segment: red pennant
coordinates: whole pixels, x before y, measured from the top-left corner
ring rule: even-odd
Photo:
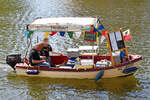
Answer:
[[[124,37],[125,40],[130,40],[131,39],[131,35],[129,34],[125,36]]]
[[[130,40],[131,39],[130,30],[129,29],[123,32],[124,38],[126,40]]]
[[[56,34],[58,32],[52,32],[48,35],[52,36]]]
[[[102,36],[104,36],[108,33],[107,32],[105,29],[102,33]]]

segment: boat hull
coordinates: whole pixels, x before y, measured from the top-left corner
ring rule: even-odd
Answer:
[[[136,70],[127,73],[123,73],[124,70],[128,68],[138,68],[139,64],[139,62],[134,62],[136,63],[132,63],[124,66],[119,67],[115,67],[101,68],[84,69],[77,69],[79,70],[75,69],[60,69],[60,67],[58,71],[58,68],[42,68],[44,69],[40,68],[39,70],[39,74],[33,74],[35,75],[30,74],[30,75],[26,73],[27,69],[35,69],[35,67],[33,68],[34,67],[29,67],[22,64],[22,65],[20,63],[20,66],[24,66],[25,67],[19,67],[19,65],[16,66],[16,73],[17,75],[32,76],[46,77],[55,78],[67,78],[84,79],[95,79],[97,74],[102,71],[104,71],[104,73],[102,77],[103,78],[111,78],[115,77],[126,76],[134,73],[135,71]]]

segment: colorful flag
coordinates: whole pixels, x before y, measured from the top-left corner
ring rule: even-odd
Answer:
[[[27,29],[24,33],[24,34],[27,38],[28,35],[28,33]]]
[[[29,31],[28,36],[27,35],[28,39],[34,31]]]
[[[104,29],[103,25],[100,25],[97,29],[98,31]]]
[[[100,43],[102,44],[103,42],[106,38],[105,35],[106,37],[107,31],[105,29],[102,33],[102,35]]]
[[[24,35],[27,36],[28,39],[34,31],[26,31],[25,30]]]
[[[98,38],[102,33],[98,31]]]
[[[102,36],[106,36],[107,32],[105,29],[102,33]]]
[[[45,32],[45,38],[48,38],[48,36],[50,32]]]
[[[100,30],[104,29],[103,25],[100,25],[98,28],[96,25],[97,28],[94,27],[93,31],[96,32]]]
[[[58,32],[52,32],[48,35],[52,36],[56,34]]]
[[[65,35],[65,32],[60,32],[60,35],[63,36]]]
[[[126,40],[130,40],[131,39],[130,30],[129,29],[123,32],[124,38]]]
[[[75,32],[73,35],[74,38],[77,39],[80,37],[81,33],[82,32]]]
[[[73,36],[73,32],[68,32],[69,37],[72,38]]]
[[[98,31],[94,26],[93,32],[97,32]]]

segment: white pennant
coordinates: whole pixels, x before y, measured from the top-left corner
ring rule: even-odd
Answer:
[[[73,35],[74,38],[76,39],[80,38],[81,34],[81,32],[75,32]]]
[[[100,43],[100,44],[104,43],[102,42],[107,38],[103,35],[101,38]]]

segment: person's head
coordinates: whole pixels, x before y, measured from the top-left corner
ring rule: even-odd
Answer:
[[[42,50],[43,46],[43,44],[41,43],[36,44],[33,48],[34,48],[34,49],[39,51]]]
[[[33,48],[36,50],[41,51],[44,47],[48,47],[48,43],[47,42],[44,42],[36,44]]]
[[[33,48],[39,51],[41,51],[44,47],[48,47],[48,39],[46,37],[43,41],[43,42],[36,44]]]
[[[44,38],[43,43],[43,47],[48,47],[49,42],[48,44],[48,38]]]

